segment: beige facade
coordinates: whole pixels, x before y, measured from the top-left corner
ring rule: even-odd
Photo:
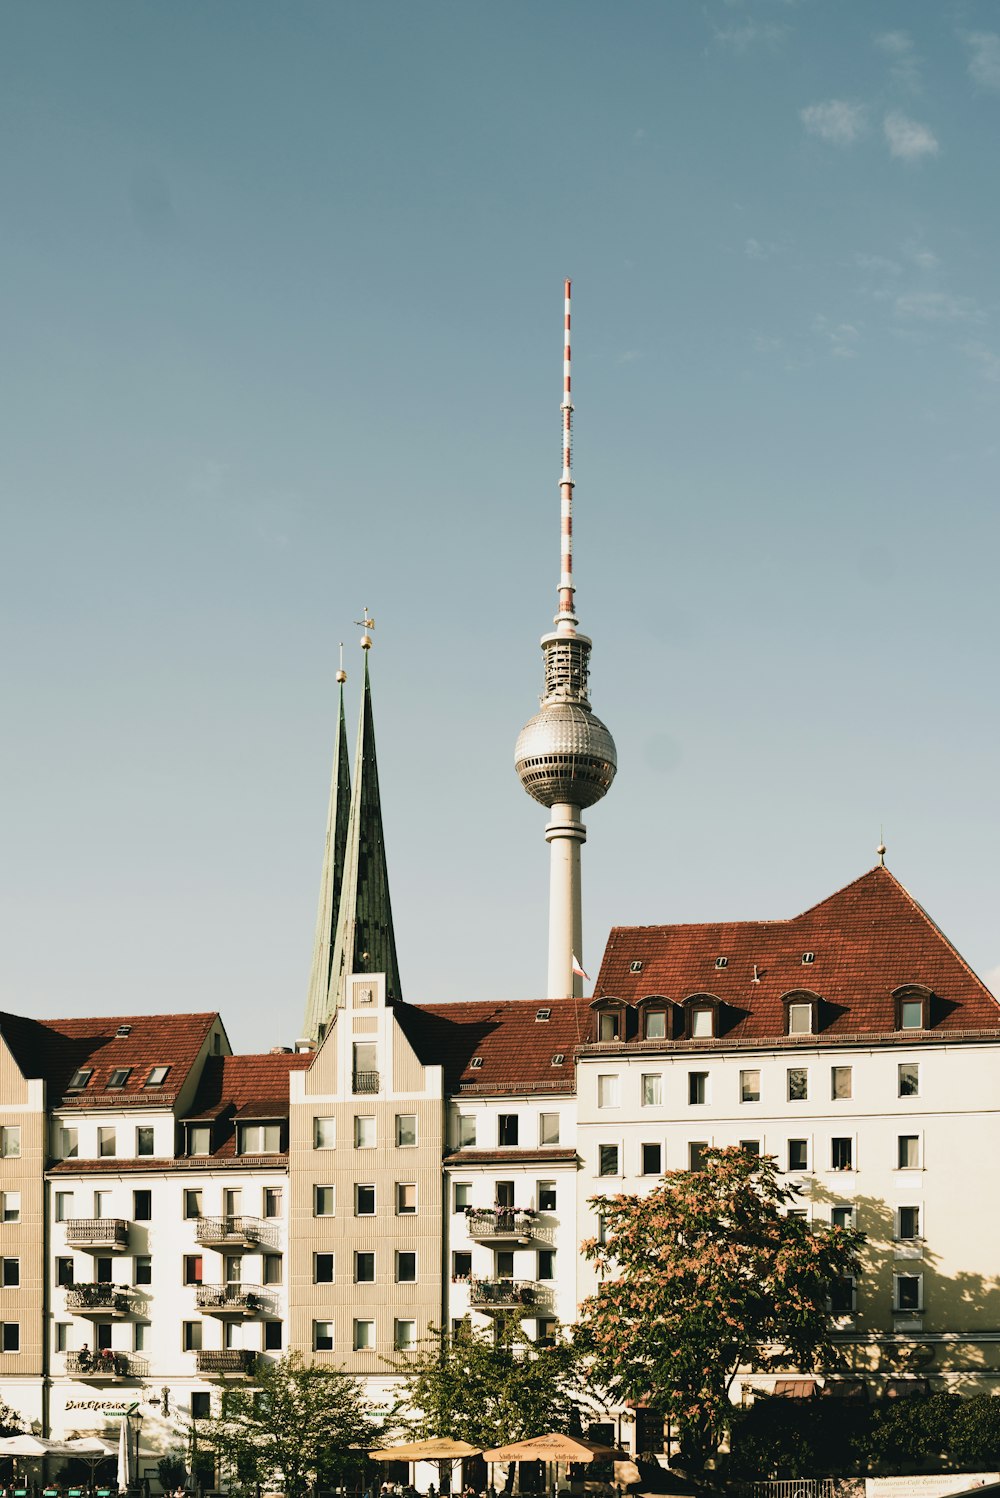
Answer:
[[[46,1236],[44,1202],[45,1127],[43,1082],[24,1077],[8,1046],[0,1036],[0,1283],[0,1374],[9,1393],[3,1396],[16,1408],[30,1411],[33,1419],[42,1417],[42,1390],[39,1382],[44,1362],[43,1323],[45,1246]]]

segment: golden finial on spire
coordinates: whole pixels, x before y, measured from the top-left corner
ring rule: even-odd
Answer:
[[[373,642],[371,637],[369,631],[375,627],[375,623],[374,618],[370,616],[366,606],[363,609],[363,618],[359,621],[354,621],[358,626],[363,628],[365,632],[362,637],[360,644],[362,649],[368,651],[372,646]]]
[[[338,684],[343,685],[347,680],[347,674],[343,666],[343,642],[340,642],[339,649],[339,666],[335,678]]]

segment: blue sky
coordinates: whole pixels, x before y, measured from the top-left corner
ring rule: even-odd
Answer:
[[[377,618],[371,671],[403,992],[411,1000],[544,996],[547,881],[544,813],[517,786],[511,752],[541,688],[540,637],[556,608],[562,277],[574,278],[577,579],[581,624],[594,637],[593,704],[619,743],[619,780],[587,818],[584,963],[594,974],[611,924],[794,915],[871,866],[883,824],[889,864],[981,973],[1000,982],[995,586],[1000,396],[1000,13],[992,3],[506,3],[20,3],[0,10],[0,275],[3,279],[0,612],[3,640],[0,1005],[39,1015],[219,1008],[241,1049],[291,1041],[305,1000],[334,724],[337,643],[344,639],[353,741],[362,606]]]

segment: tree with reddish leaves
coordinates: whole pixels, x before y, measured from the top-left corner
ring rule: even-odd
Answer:
[[[604,1225],[601,1237],[583,1243],[584,1255],[598,1266],[602,1282],[582,1306],[579,1339],[592,1358],[595,1374],[617,1398],[651,1403],[670,1416],[680,1440],[682,1459],[690,1468],[702,1467],[728,1429],[731,1385],[739,1371],[808,1370],[825,1365],[833,1354],[827,1305],[831,1284],[858,1273],[863,1235],[852,1229],[810,1223],[789,1212],[800,1192],[781,1178],[775,1159],[738,1148],[706,1149],[700,1170],[668,1172],[649,1194],[596,1198],[592,1202]]]

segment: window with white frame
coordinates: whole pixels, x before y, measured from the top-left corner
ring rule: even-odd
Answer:
[[[560,1115],[556,1113],[540,1113],[539,1118],[539,1127],[538,1134],[540,1146],[551,1145],[558,1145],[560,1141]]]
[[[394,1349],[398,1351],[412,1350],[416,1344],[416,1322],[413,1320],[396,1318],[395,1322],[394,1339]]]
[[[462,1212],[471,1207],[472,1201],[472,1183],[456,1181],[453,1185],[453,1211]]]
[[[921,1210],[919,1205],[902,1205],[896,1208],[895,1236],[898,1241],[909,1241],[918,1240],[922,1237],[921,1228]]]
[[[831,1169],[839,1171],[848,1171],[854,1169],[854,1141],[851,1135],[831,1138]]]
[[[209,1155],[212,1151],[212,1129],[210,1123],[188,1124],[187,1129],[187,1152],[189,1156]]]
[[[475,1147],[477,1138],[476,1116],[472,1114],[458,1114],[458,1147]]]
[[[397,1215],[405,1215],[417,1213],[417,1187],[415,1183],[407,1183],[397,1182],[396,1187],[396,1209]]]
[[[4,1288],[12,1288],[20,1285],[20,1259],[16,1257],[4,1257],[0,1262],[0,1284]]]
[[[716,1012],[713,1006],[695,1005],[689,1010],[689,1034],[692,1039],[714,1038]]]
[[[374,1251],[356,1251],[354,1255],[354,1283],[374,1283],[376,1279],[376,1260]]]
[[[333,1252],[315,1252],[313,1256],[313,1284],[324,1284],[335,1283],[335,1260]]]
[[[21,1209],[21,1193],[17,1191],[2,1191],[0,1195],[0,1220],[4,1223],[15,1223],[20,1221]],[[62,1196],[71,1198],[71,1193],[56,1193],[57,1197]]]
[[[923,1311],[923,1274],[894,1274],[893,1279],[894,1293],[893,1306],[894,1311],[908,1313]]]
[[[135,1152],[137,1157],[152,1157],[155,1152],[155,1132],[153,1126],[137,1126],[135,1133]]]
[[[788,1171],[804,1171],[809,1169],[809,1152],[807,1139],[789,1139],[787,1147]]]
[[[641,1080],[642,1106],[661,1106],[663,1099],[663,1079],[661,1073],[643,1074]]]
[[[617,1108],[620,1104],[620,1098],[619,1079],[617,1074],[600,1074],[597,1079],[597,1104],[599,1108]]]
[[[279,1122],[241,1123],[237,1128],[238,1154],[275,1154],[281,1152],[281,1126]]]
[[[354,1140],[355,1148],[376,1148],[376,1120],[374,1116],[367,1115],[354,1117]]]
[[[417,1143],[417,1114],[397,1114],[396,1119],[396,1146],[402,1148],[415,1147]]]
[[[332,1351],[334,1346],[334,1323],[329,1320],[315,1320],[313,1324],[313,1351]]]
[[[919,1169],[921,1165],[920,1136],[915,1134],[898,1136],[897,1149],[897,1169]]]
[[[787,1007],[787,1034],[792,1035],[801,1035],[813,1033],[813,1004],[809,1002],[790,1002]]]
[[[851,1099],[853,1090],[852,1066],[832,1066],[831,1071],[831,1099],[835,1101]]]
[[[21,1153],[21,1125],[9,1125],[0,1127],[0,1157],[7,1158],[18,1158]]]
[[[376,1193],[374,1184],[366,1183],[357,1183],[354,1190],[355,1200],[355,1216],[361,1216],[374,1215],[376,1211]]]
[[[395,1279],[397,1283],[415,1283],[417,1279],[417,1257],[415,1251],[396,1251],[395,1258]]]
[[[692,1171],[701,1171],[704,1167],[705,1152],[710,1147],[708,1141],[689,1141],[688,1146],[688,1168]]]
[[[642,1143],[640,1147],[641,1159],[641,1174],[646,1175],[661,1175],[663,1167],[662,1159],[663,1151],[662,1143],[658,1142]]]
[[[829,1293],[829,1310],[832,1315],[839,1316],[851,1315],[855,1312],[856,1296],[856,1289],[854,1276],[839,1276],[831,1283]]]
[[[196,1219],[203,1216],[203,1194],[201,1188],[186,1188],[183,1192],[183,1214],[185,1219]]]
[[[537,1184],[537,1210],[544,1212],[553,1212],[557,1210],[557,1187],[555,1181],[546,1181],[540,1180]]]
[[[313,1122],[313,1149],[333,1149],[336,1145],[336,1118],[315,1116]]]
[[[740,1102],[759,1102],[761,1095],[761,1073],[759,1069],[745,1069],[740,1071]]]
[[[497,1137],[497,1143],[499,1147],[516,1147],[519,1142],[519,1115],[515,1113],[511,1114],[498,1114]]]
[[[915,1097],[919,1095],[919,1064],[915,1062],[903,1062],[898,1064],[898,1097]]]
[[[851,1204],[834,1204],[831,1208],[831,1225],[838,1228],[853,1229],[855,1225],[855,1207]]]
[[[665,1039],[667,1035],[667,1013],[661,1009],[651,1009],[645,1012],[644,1021],[644,1034],[646,1039]]]
[[[617,1176],[619,1172],[619,1146],[615,1144],[600,1144],[598,1150],[598,1175],[603,1176]]]
[[[333,1216],[335,1209],[335,1189],[333,1185],[315,1185],[314,1190],[314,1197],[313,1216]]]
[[[0,1350],[4,1353],[20,1353],[20,1323],[4,1321],[0,1325]]]
[[[79,1153],[79,1128],[75,1126],[62,1125],[57,1131],[57,1151],[61,1158],[77,1158]]]
[[[787,1068],[787,1097],[789,1101],[804,1101],[808,1099],[808,1069],[803,1067]]]
[[[918,1030],[924,1028],[925,1019],[924,1015],[925,1001],[921,998],[902,998],[899,1003],[899,1028],[905,1030]]]
[[[353,1345],[355,1350],[366,1350],[375,1347],[375,1321],[370,1319],[355,1319],[353,1325]]]
[[[699,1105],[707,1103],[708,1099],[709,1073],[702,1071],[693,1071],[688,1073],[689,1105]]]

